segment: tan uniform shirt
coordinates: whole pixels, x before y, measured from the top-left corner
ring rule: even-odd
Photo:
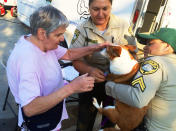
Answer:
[[[129,25],[124,20],[120,19],[116,16],[115,15],[111,15],[107,30],[102,34],[101,33],[92,22],[90,18],[79,26],[76,30],[72,40],[71,45],[70,47],[73,48],[82,47],[100,43],[107,41],[112,42],[116,44],[132,44],[136,45],[136,41],[134,36],[133,38],[131,31],[129,29]],[[91,55],[84,57],[85,62],[90,65],[98,68],[105,72],[106,71],[108,71],[109,65],[109,60],[102,55],[98,52],[96,52]]]
[[[144,61],[141,65],[140,70],[134,78],[131,84],[132,86],[128,85],[116,84],[112,82],[110,82],[106,83],[106,93],[111,96],[120,100],[121,101],[133,106],[139,107],[143,107],[149,103],[149,109],[146,118],[147,122],[146,124],[149,131],[176,131],[176,57],[175,53],[170,55],[160,56],[155,56],[151,57]]]

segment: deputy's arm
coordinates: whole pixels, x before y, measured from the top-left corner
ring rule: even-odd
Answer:
[[[106,91],[107,95],[109,95],[129,105],[134,106],[140,108],[146,106],[155,95],[160,86],[162,79],[162,70],[159,66],[155,61],[149,60],[144,63],[140,70],[135,77],[131,83],[131,85],[119,84],[110,81],[106,83]]]
[[[91,76],[94,77],[96,83],[97,82],[101,82],[105,81],[105,77],[103,72],[99,69],[91,66],[84,62],[85,61],[79,60],[72,61],[74,66],[80,74],[88,73],[90,77]],[[89,46],[87,47],[86,36],[85,31],[81,26],[77,28],[79,29],[76,29],[70,46],[71,49],[83,47],[86,48],[89,48]],[[93,44],[90,46],[102,46],[98,44],[97,44]],[[87,52],[82,50],[83,54],[80,55],[82,55]]]
[[[92,67],[86,64],[84,61],[80,60],[76,60],[72,61],[73,65],[77,71],[81,74],[85,74],[86,73],[90,74],[91,70],[92,72]]]
[[[94,77],[96,83],[103,82],[105,81],[105,77],[104,74],[100,69],[87,65],[84,61],[80,60],[75,60],[74,62],[73,60],[73,65],[77,71],[81,74],[83,74],[88,73],[90,77],[91,76]]]

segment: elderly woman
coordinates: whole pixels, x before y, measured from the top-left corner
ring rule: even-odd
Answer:
[[[83,47],[91,45],[96,45],[103,42],[107,41],[111,42],[115,44],[124,44],[122,45],[129,44],[136,44],[135,38],[130,31],[128,23],[125,21],[112,14],[111,15],[112,4],[112,0],[89,0],[89,4],[90,18],[79,26],[77,28],[75,32],[75,34],[72,40],[71,46],[72,48]],[[107,97],[104,91],[105,86],[105,74],[108,72],[109,68],[109,60],[103,56],[98,52],[96,52],[91,55],[84,57],[84,59],[76,60],[73,63],[74,67],[80,72],[80,74],[88,73],[90,77],[91,76],[94,77],[96,83],[94,88],[93,91],[79,94],[80,100],[79,107],[78,120],[77,131],[91,131],[93,126],[97,110],[94,107],[92,103],[92,97],[96,97],[99,103],[102,101],[105,101],[105,103],[113,104],[111,100],[111,103],[110,101],[106,102],[107,101]],[[107,126],[111,126],[113,124],[106,124]],[[106,119],[102,121],[106,122]]]
[[[63,40],[63,35],[68,25],[68,21],[64,14],[50,5],[40,8],[32,14],[30,18],[30,22],[31,34],[27,35],[21,37],[17,43],[10,56],[7,63],[7,72],[8,82],[12,93],[15,98],[15,100],[19,105],[19,114],[18,125],[29,130],[34,131],[38,131],[59,130],[61,127],[60,122],[67,117],[65,106],[64,99],[70,95],[74,93],[78,93],[82,92],[91,91],[94,86],[94,78],[85,74],[76,78],[68,84],[65,84],[62,75],[61,68],[58,62],[58,59],[71,60],[77,59],[86,55],[90,54],[107,46],[109,43],[105,43],[98,45],[93,45],[85,48],[69,49],[63,48],[57,44]]]

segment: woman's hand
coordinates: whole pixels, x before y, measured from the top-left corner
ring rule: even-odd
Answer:
[[[93,89],[95,80],[93,77],[89,76],[88,77],[88,73],[85,74],[80,76],[76,78],[72,81],[71,80],[70,87],[73,92],[74,93],[78,93],[90,91]]]
[[[96,83],[104,82],[105,81],[105,77],[103,72],[99,69],[97,68],[91,67],[90,71],[88,73],[90,74],[88,75],[94,77]]]
[[[65,55],[60,58],[60,59],[65,60],[73,60],[80,59],[80,58],[93,53],[93,52],[98,51],[108,46],[112,45],[112,44],[108,42],[103,42],[105,43],[98,44],[100,43],[89,46],[77,48],[69,48],[65,54]]]
[[[112,46],[112,43],[108,42],[103,42],[105,43],[101,43],[94,45],[90,46],[95,50],[93,51],[98,51],[107,47],[108,46]]]

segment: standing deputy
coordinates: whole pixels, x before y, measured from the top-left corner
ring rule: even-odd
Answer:
[[[84,47],[92,45],[96,45],[98,44],[106,41],[111,42],[115,44],[123,44],[121,45],[130,44],[134,44],[135,46],[136,42],[135,39],[130,32],[129,26],[127,22],[112,14],[111,15],[112,4],[112,0],[89,0],[89,6],[90,18],[77,27],[71,43],[71,48]],[[109,70],[109,60],[100,54],[100,52],[96,52],[94,53],[86,56],[82,59],[77,60],[73,61],[73,64],[80,74],[88,73],[89,75],[95,78],[95,87],[92,92],[87,93],[83,93],[79,94],[80,101],[79,102],[79,106],[77,126],[77,131],[92,131],[97,111],[94,107],[92,103],[92,97],[96,97],[99,103],[102,101],[108,100],[105,98],[107,97],[104,90],[105,86],[105,75]],[[111,101],[110,101],[104,103],[108,103],[113,104],[113,102]],[[109,126],[108,123],[107,126]],[[111,123],[110,126],[112,125]]]

